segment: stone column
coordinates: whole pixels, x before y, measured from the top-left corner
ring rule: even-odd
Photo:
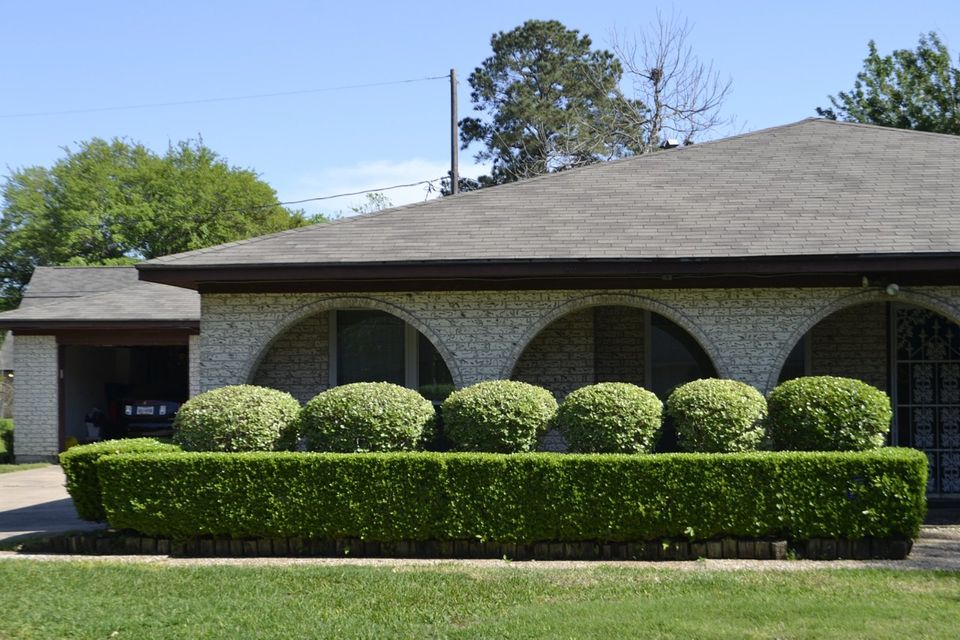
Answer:
[[[14,417],[14,451],[17,463],[44,461],[55,461],[59,450],[59,378],[58,345],[54,335],[17,335],[15,340]]]

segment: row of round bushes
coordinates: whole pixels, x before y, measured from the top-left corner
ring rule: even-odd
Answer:
[[[364,451],[409,451],[423,448],[435,438],[436,414],[433,404],[417,392],[390,383],[355,383],[323,391],[303,407],[286,392],[246,385],[220,388],[197,396],[185,403],[177,414],[175,439],[184,449],[198,451],[258,451],[291,449],[299,445],[311,451],[359,452]],[[665,404],[681,449],[698,452],[735,452],[766,448],[785,450],[864,450],[882,446],[892,415],[889,399],[884,392],[858,380],[823,376],[794,379],[777,386],[767,401],[756,389],[739,381],[711,379],[693,381],[675,389]],[[485,382],[452,392],[442,404],[445,435],[458,450],[508,453],[534,450],[538,437],[553,426],[563,435],[570,451],[585,453],[639,453],[652,451],[661,430],[664,406],[652,392],[628,383],[601,383],[574,390],[559,406],[548,390],[521,382],[501,380]]]

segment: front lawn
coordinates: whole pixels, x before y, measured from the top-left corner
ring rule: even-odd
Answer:
[[[38,463],[10,464],[0,464],[0,474],[9,473],[50,466],[49,463],[40,462]]]
[[[581,569],[537,569],[531,565],[481,568],[467,565],[359,567],[355,566],[263,567],[126,565],[100,562],[42,562],[12,560],[0,562],[0,582],[4,599],[0,638],[392,638],[605,638],[628,637],[659,638],[955,638],[960,614],[960,575],[955,573],[873,570],[842,570],[726,572],[600,567]]]

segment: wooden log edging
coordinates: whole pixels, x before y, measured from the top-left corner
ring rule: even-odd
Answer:
[[[582,542],[496,543],[465,540],[451,541],[415,541],[381,542],[349,538],[331,540],[309,539],[299,537],[243,539],[199,537],[181,541],[121,532],[93,532],[46,538],[24,546],[24,551],[103,555],[168,555],[184,557],[353,557],[454,559],[573,560],[692,561],[699,559],[737,559],[782,560],[794,557],[815,560],[857,559],[905,559],[912,548],[912,542],[906,539],[868,538],[857,540],[825,538],[789,542],[785,540],[727,538],[703,541],[667,540],[640,542]]]

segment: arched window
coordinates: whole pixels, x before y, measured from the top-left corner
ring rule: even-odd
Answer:
[[[315,314],[292,326],[275,340],[252,377],[253,383],[288,391],[304,403],[325,388],[353,382],[389,382],[417,389],[429,399],[442,400],[453,388],[452,376],[444,361],[430,340],[402,319],[383,311],[375,310],[342,309]]]
[[[603,305],[576,310],[552,322],[530,341],[515,365],[511,378],[546,387],[560,399],[577,388],[598,382],[611,381],[629,382],[652,390],[663,399],[678,385],[697,378],[716,376],[715,368],[703,349],[689,333],[665,317],[644,309],[619,305]]]

